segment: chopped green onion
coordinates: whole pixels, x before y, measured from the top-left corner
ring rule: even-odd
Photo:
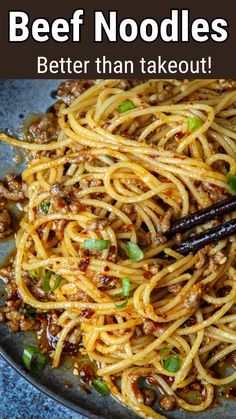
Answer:
[[[129,278],[128,277],[124,277],[123,279],[122,277],[122,286],[123,294],[125,297],[129,297],[131,288],[131,283]]]
[[[36,308],[32,307],[31,307],[28,309],[26,309],[26,308],[22,306],[22,307],[19,308],[19,312],[25,315],[25,316],[31,318],[29,319],[33,319],[32,313],[33,314],[35,314],[36,310]]]
[[[167,359],[163,361],[163,365],[165,370],[167,370],[169,372],[174,373],[178,371],[180,369],[181,361],[180,357],[177,355],[170,355]]]
[[[124,101],[124,102],[120,104],[118,108],[120,113],[121,113],[125,112],[134,108],[134,105],[132,101],[128,100]]]
[[[165,370],[166,370],[169,372],[173,373],[177,372],[180,368],[181,364],[181,358],[172,350],[167,348],[161,350],[160,353],[161,362]],[[165,354],[166,352],[166,356]]]
[[[126,298],[126,300],[119,303],[114,303],[116,308],[121,309],[125,308],[126,307],[128,302],[128,298]]]
[[[22,307],[19,308],[19,312],[25,315],[27,310],[26,309],[26,308],[22,306]]]
[[[38,273],[38,274],[40,278],[44,278],[46,273],[46,271],[44,267],[40,267]]]
[[[122,296],[124,295],[122,290],[120,291],[119,291],[114,294],[116,298],[117,297]]]
[[[41,204],[40,203],[39,208],[40,212],[47,213],[48,213],[50,205],[50,203],[48,202],[46,202]]]
[[[113,160],[113,157],[109,155],[105,155],[105,157],[111,160]]]
[[[47,271],[47,272],[44,279],[43,284],[43,290],[46,292],[50,292],[51,288],[50,284],[50,280],[51,276],[53,273],[52,271]]]
[[[30,275],[35,278],[43,278],[45,276],[45,272],[46,272],[44,267],[40,267],[38,271],[35,270],[29,271]]]
[[[109,246],[109,240],[93,239],[87,239],[89,240],[84,240],[84,246],[83,244],[84,249],[88,249],[103,250],[108,248]]]
[[[125,245],[125,250],[127,255],[131,260],[133,262],[137,262],[141,261],[144,257],[144,253],[143,252],[138,245],[132,242],[127,242]]]
[[[33,346],[26,346],[23,351],[22,358],[24,364],[27,369],[35,371],[43,369],[46,363],[46,356],[42,353],[41,353],[37,347]]]
[[[229,187],[230,192],[232,193],[236,193],[236,176],[234,175],[229,174],[227,178],[227,183]]]
[[[29,271],[30,275],[33,277],[37,277],[37,273],[34,269],[33,271]]]
[[[98,379],[93,379],[91,383],[92,387],[104,397],[110,394],[110,391],[107,385],[107,384],[102,381]]]
[[[202,123],[198,118],[194,117],[190,117],[187,119],[188,125],[188,129],[191,133],[201,126],[202,124]]]
[[[48,292],[52,292],[56,290],[60,284],[62,278],[58,275],[55,275],[54,285],[51,288],[50,284],[50,280],[53,273],[52,271],[47,271],[47,272],[44,279],[43,286],[43,290],[48,293]]]

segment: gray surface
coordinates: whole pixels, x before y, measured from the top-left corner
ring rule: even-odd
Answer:
[[[0,357],[0,417],[3,419],[61,419],[85,419],[85,417],[75,413],[60,404],[53,401],[41,392],[31,385],[24,379],[8,364]]]
[[[0,351],[5,358],[15,368],[29,381],[58,401],[65,404],[70,408],[87,416],[91,419],[105,418],[118,419],[122,418],[129,419],[137,418],[136,415],[110,397],[103,398],[93,391],[92,395],[87,395],[78,389],[79,382],[68,367],[64,366],[58,369],[54,370],[48,365],[41,373],[35,374],[30,373],[23,368],[21,358],[23,347],[27,344],[34,344],[35,339],[32,333],[19,333],[9,334],[5,325],[0,325]],[[58,84],[58,80],[21,80],[9,81],[0,81],[0,130],[10,129],[12,133],[17,132],[23,119],[31,114],[45,111],[53,102],[52,92]],[[63,419],[63,408],[55,415],[50,411],[42,416],[41,404],[43,400],[47,400],[44,395],[37,392],[26,385],[23,379],[11,372],[10,367],[4,367],[0,380],[0,409],[4,409],[0,414],[0,418],[24,418],[28,419],[36,417],[29,415],[37,414],[37,418],[58,418]],[[222,401],[223,407],[217,407],[201,414],[192,414],[178,410],[170,413],[162,412],[171,419],[187,419],[191,418],[211,419],[217,416],[227,419],[236,418],[236,402]],[[6,170],[17,171],[21,169],[11,160],[15,152],[12,148],[0,143],[0,179]],[[0,260],[6,251],[6,244],[0,241]],[[20,404],[19,399],[23,399],[27,406],[27,414],[23,416],[24,405]],[[53,402],[46,402],[45,409],[58,405]],[[66,413],[68,419],[79,417],[71,411],[71,413]],[[64,386],[69,382],[73,385],[70,389]],[[9,411],[11,403],[15,403],[13,411]],[[18,392],[20,382],[24,383],[20,386],[22,393]],[[37,410],[33,412],[35,400]],[[15,414],[20,416],[11,416]]]

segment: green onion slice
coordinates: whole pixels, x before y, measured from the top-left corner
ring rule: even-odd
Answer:
[[[93,379],[91,383],[92,387],[101,395],[104,397],[110,394],[110,391],[106,383],[98,379]]]
[[[38,271],[35,270],[29,271],[30,275],[35,278],[43,278],[45,277],[45,273],[46,271],[44,267],[40,267]]]
[[[124,101],[124,102],[120,104],[118,108],[120,113],[121,113],[125,112],[134,108],[134,105],[132,101],[128,100]]]
[[[128,302],[128,298],[125,299],[127,300],[118,303],[114,303],[116,308],[121,309],[125,308],[127,306]]]
[[[176,372],[180,369],[181,363],[181,358],[172,350],[167,348],[160,350],[160,355],[162,366],[163,364],[164,369],[171,373],[175,373]]]
[[[39,205],[39,211],[44,213],[48,213],[50,205],[50,203],[48,202],[46,202]]]
[[[87,239],[85,240],[84,241],[84,246],[83,244],[84,249],[88,249],[101,250],[107,249],[109,246],[109,240],[95,239]]]
[[[227,178],[227,182],[229,189],[232,194],[236,193],[236,176],[234,175],[229,174]]]
[[[125,297],[129,297],[131,288],[131,283],[129,278],[128,277],[124,277],[123,279],[122,277],[122,286],[123,294]]]
[[[33,270],[31,271],[29,271],[29,272],[31,276],[36,278],[37,276],[37,271]]]
[[[202,123],[198,118],[194,117],[190,117],[187,119],[188,125],[188,129],[191,133],[193,132],[202,125]]]
[[[133,262],[137,262],[141,261],[144,257],[144,253],[143,252],[138,245],[132,242],[126,242],[125,246],[125,250],[127,255],[131,260]]]
[[[114,297],[119,297],[124,295],[123,292],[123,290],[122,290],[120,291],[119,291],[114,294],[116,296]]]
[[[40,267],[38,273],[38,274],[40,278],[44,278],[46,273],[46,271],[44,267]]]
[[[44,354],[40,352],[38,348],[34,346],[26,346],[23,351],[22,358],[24,364],[27,369],[35,371],[43,369],[46,363],[47,358]]]
[[[43,286],[43,290],[48,293],[48,292],[52,292],[56,290],[60,284],[62,278],[58,275],[55,275],[54,284],[51,288],[50,281],[51,277],[53,274],[53,272],[51,271],[47,271],[47,272],[44,279]]]
[[[19,308],[19,312],[25,315],[25,316],[31,318],[29,319],[33,319],[32,313],[33,314],[35,314],[36,310],[36,308],[32,307],[31,307],[28,309],[26,309],[26,308],[22,306],[22,307]]]

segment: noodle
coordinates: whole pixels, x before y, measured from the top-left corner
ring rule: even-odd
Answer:
[[[208,206],[228,196],[227,174],[236,175],[236,109],[236,89],[222,89],[222,80],[149,80],[123,91],[118,80],[105,80],[97,82],[86,90],[69,105],[61,104],[58,113],[59,133],[57,142],[41,143],[16,140],[4,134],[0,135],[2,141],[30,151],[31,159],[22,176],[27,188],[27,202],[16,240],[17,250],[14,266],[17,286],[24,303],[41,311],[58,310],[60,327],[56,347],[52,352],[53,366],[58,368],[63,352],[63,346],[76,328],[81,331],[83,348],[91,360],[97,363],[97,376],[104,380],[113,395],[143,418],[163,418],[155,409],[147,405],[139,383],[141,378],[148,379],[180,407],[192,413],[207,409],[213,403],[215,387],[232,382],[236,377],[236,371],[227,376],[215,377],[214,366],[236,351],[236,328],[235,237],[230,237],[195,254],[183,256],[171,249],[175,239],[162,240],[172,221]],[[60,284],[43,299],[35,295],[33,287],[29,282],[29,272],[51,271],[50,286],[52,290],[56,274],[61,277]],[[182,394],[180,389],[189,388],[198,382],[200,390],[199,403],[190,403]],[[127,242],[131,242],[144,252],[142,258],[132,262],[126,250]],[[85,240],[110,242],[108,248],[84,249]],[[179,369],[166,369],[165,357],[180,360]],[[191,133],[188,124],[191,117],[200,123]],[[208,223],[193,230],[203,231],[214,224]],[[127,100],[132,106],[123,112],[120,108]],[[171,259],[163,260],[158,255],[164,250]],[[130,289],[125,295],[123,282],[128,279]],[[48,211],[39,210],[48,203]],[[77,211],[71,208],[77,202]],[[86,268],[81,268],[86,261]]]

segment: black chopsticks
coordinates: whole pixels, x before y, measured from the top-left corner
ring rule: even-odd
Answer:
[[[195,213],[175,221],[169,230],[165,235],[168,239],[179,233],[183,233],[192,228],[214,219],[218,217],[229,213],[236,210],[236,195]],[[206,246],[217,242],[236,233],[236,218],[195,235],[180,243],[173,245],[171,249],[183,255],[191,253],[195,253]],[[158,258],[168,259],[170,256],[163,252],[158,254]]]
[[[207,245],[215,243],[219,241],[236,233],[236,218],[235,218],[227,222],[195,235],[189,239],[185,240],[181,243],[173,245],[171,249],[183,255],[186,255],[190,253],[195,253]],[[163,255],[157,257],[165,258],[163,259],[170,257],[163,252]]]
[[[165,234],[167,238],[171,238],[178,233],[182,233],[198,225],[200,225],[206,222],[214,219],[218,217],[229,213],[236,210],[236,195],[222,201],[220,201],[215,204],[211,206],[175,221],[172,225],[170,229]]]

